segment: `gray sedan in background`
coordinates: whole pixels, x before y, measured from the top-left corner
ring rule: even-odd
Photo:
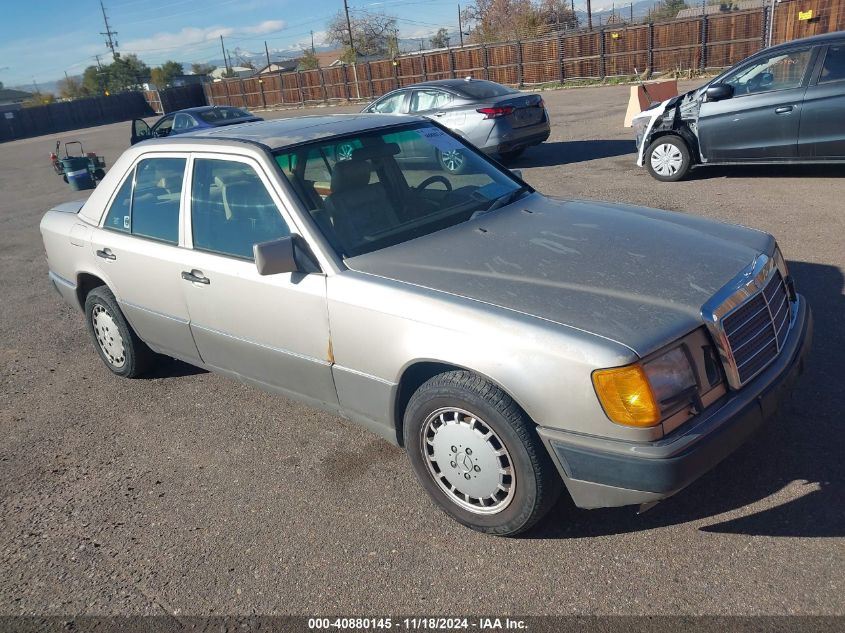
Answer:
[[[541,96],[537,94],[527,94],[491,81],[468,78],[431,81],[400,88],[383,96],[365,108],[362,112],[380,114],[414,114],[428,117],[447,127],[473,144],[487,154],[496,154],[504,161],[515,160],[530,146],[544,142],[550,136],[550,119]],[[437,158],[449,173],[462,173],[467,167],[464,154],[457,152],[437,153]]]

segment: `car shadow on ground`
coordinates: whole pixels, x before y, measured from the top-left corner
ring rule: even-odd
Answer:
[[[523,155],[507,164],[511,168],[557,166],[599,159],[632,154],[636,151],[635,145],[632,140],[595,140],[579,141],[563,141],[547,142],[528,148]]]
[[[579,511],[566,494],[547,518],[525,536],[529,538],[579,538],[641,531],[713,518],[711,524],[700,527],[700,531],[758,536],[803,537],[845,537],[845,506],[841,503],[845,492],[845,435],[841,427],[842,412],[845,408],[845,391],[841,386],[843,360],[845,356],[845,298],[843,294],[845,278],[837,267],[803,262],[788,262],[798,290],[807,299],[814,316],[813,344],[804,375],[800,377],[792,393],[781,404],[780,412],[747,444],[689,487],[645,513],[638,516],[634,507]],[[719,514],[741,510],[742,516],[718,520]],[[776,495],[787,486],[790,500],[779,502]]]
[[[143,379],[151,379],[174,378],[183,377],[207,373],[209,372],[204,369],[167,356],[160,356],[151,371],[140,377]]]
[[[721,165],[702,167],[691,170],[686,179],[691,181],[700,180],[708,180],[718,178],[759,178],[763,177],[782,178],[840,178],[845,176],[845,165],[839,164],[795,164],[791,165]]]

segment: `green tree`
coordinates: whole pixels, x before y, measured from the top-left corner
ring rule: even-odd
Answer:
[[[134,89],[138,87],[150,77],[150,68],[133,53],[124,57],[118,58],[111,64],[105,68],[107,72],[107,81],[106,86],[108,91],[112,93]]]
[[[441,27],[429,40],[431,48],[445,48],[449,46],[450,40],[449,34],[447,29]]]
[[[208,75],[217,68],[216,66],[206,63],[191,63],[191,69],[192,73],[196,75]]]
[[[315,52],[311,49],[304,49],[298,64],[298,70],[311,70],[319,68],[319,60]]]
[[[84,71],[82,79],[82,89],[89,95],[103,95],[108,82],[108,71],[104,69],[102,70],[96,66],[89,66]]]
[[[175,61],[166,61],[159,67],[152,69],[151,74],[152,81],[157,87],[162,88],[166,87],[172,82],[173,78],[183,74],[182,64]]]

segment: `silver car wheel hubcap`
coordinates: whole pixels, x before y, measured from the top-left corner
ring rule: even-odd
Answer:
[[[124,342],[119,329],[111,313],[102,305],[96,304],[92,311],[92,324],[96,338],[101,350],[111,365],[116,368],[120,368],[125,364],[126,360]]]
[[[455,171],[461,168],[464,161],[464,157],[460,150],[449,150],[441,154],[442,162],[448,171]]]
[[[352,144],[339,144],[336,149],[337,160],[342,161],[351,160],[354,147]]]
[[[669,143],[665,143],[658,146],[652,151],[650,159],[651,165],[655,172],[663,176],[671,176],[677,173],[680,169],[683,163],[683,156],[680,149],[674,145]]]
[[[481,419],[467,411],[456,408],[443,408],[435,411],[426,418],[421,430],[423,458],[430,473],[438,485],[455,504],[473,513],[487,515],[498,513],[505,509],[513,499],[517,483],[512,461],[505,445],[494,431]]]

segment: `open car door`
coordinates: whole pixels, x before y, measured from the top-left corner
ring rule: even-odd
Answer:
[[[138,142],[152,137],[152,132],[150,127],[143,119],[134,119],[132,122],[132,129],[130,143],[132,146]]]

